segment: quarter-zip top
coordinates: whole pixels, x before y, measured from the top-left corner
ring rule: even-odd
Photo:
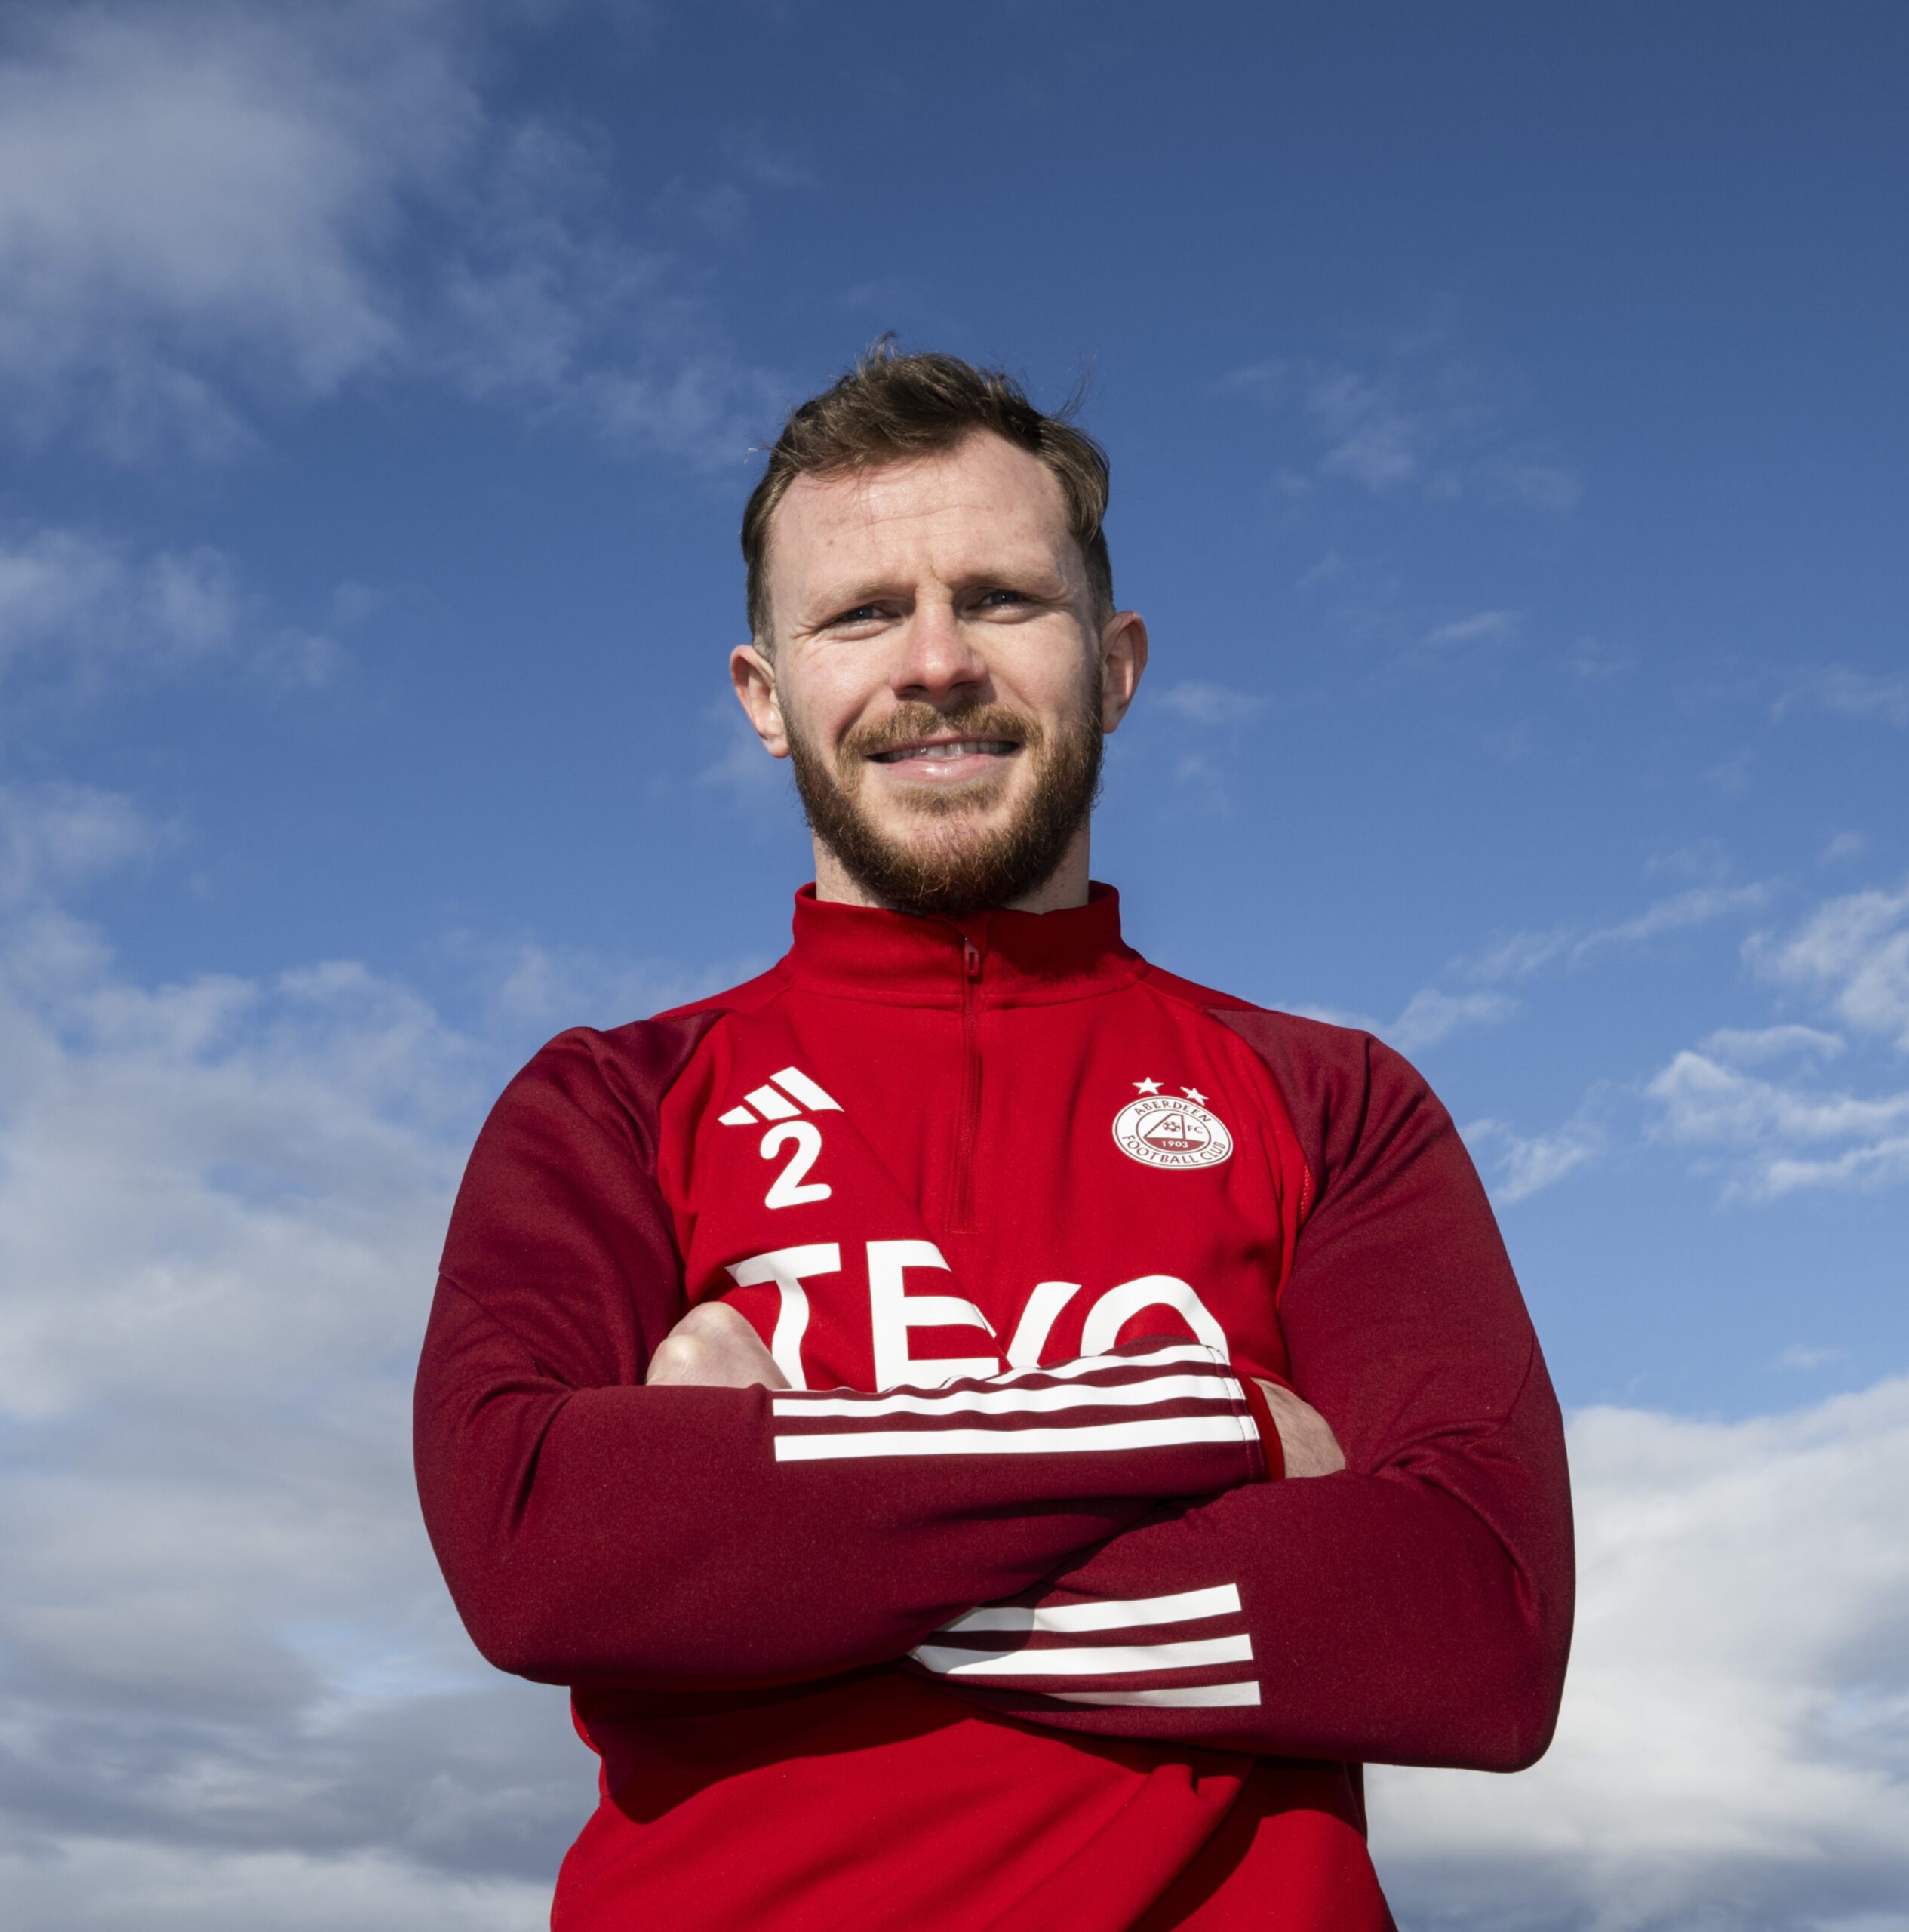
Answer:
[[[973,1230],[974,1146],[984,1072],[976,1034],[976,1014],[983,975],[983,955],[973,937],[964,933],[961,937],[963,972],[961,1014],[962,1057],[961,1109],[955,1140],[954,1174],[950,1190],[949,1225],[953,1230],[967,1234]]]
[[[1391,1923],[1364,1841],[1360,1759],[1515,1768],[1542,1751],[1554,1718],[1570,1611],[1569,1523],[1557,1409],[1486,1202],[1449,1118],[1410,1068],[1367,1036],[1265,1011],[1159,971],[1121,940],[1117,896],[1099,886],[1081,908],[938,920],[798,897],[789,953],[746,985],[647,1022],[553,1040],[500,1099],[474,1152],[453,1217],[418,1383],[419,1480],[434,1544],[474,1638],[503,1668],[572,1688],[579,1731],[601,1759],[601,1801],[563,1866],[557,1931],[790,1932],[1120,1932],[1142,1926],[1374,1932]],[[752,1324],[786,1388],[646,1387],[650,1355],[689,1306],[716,1299]],[[1333,1424],[1349,1469],[1322,1481],[1274,1481],[1253,1377],[1290,1380]]]

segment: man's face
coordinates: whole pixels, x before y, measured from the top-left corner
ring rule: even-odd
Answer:
[[[1086,823],[1098,779],[1102,734],[1119,721],[1145,658],[1145,628],[1130,616],[1099,626],[1058,481],[1038,460],[993,435],[975,434],[951,451],[846,476],[797,478],[773,515],[765,564],[776,641],[772,665],[745,646],[732,666],[745,707],[771,752],[790,757],[818,844],[868,898],[906,909],[948,914],[1032,900],[1074,860],[1084,878]]]

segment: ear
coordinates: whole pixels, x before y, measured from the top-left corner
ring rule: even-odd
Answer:
[[[736,646],[730,658],[730,675],[737,696],[750,723],[771,756],[779,758],[787,758],[789,750],[788,735],[781,709],[773,666],[753,644]]]
[[[1148,641],[1145,621],[1135,611],[1117,612],[1102,629],[1101,648],[1102,729],[1109,734],[1117,728],[1131,703],[1148,660]]]

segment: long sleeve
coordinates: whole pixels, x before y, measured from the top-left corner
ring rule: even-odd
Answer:
[[[501,1667],[543,1681],[675,1690],[724,1689],[814,1677],[898,1657],[958,1607],[1022,1589],[1167,1498],[1207,1494],[1260,1478],[1265,1465],[1249,1407],[1222,1356],[1185,1341],[1133,1344],[1111,1356],[884,1395],[641,1386],[649,1354],[684,1310],[681,1269],[656,1174],[657,1106],[703,1030],[694,1023],[653,1023],[609,1060],[592,1034],[567,1035],[543,1051],[508,1089],[479,1137],[456,1206],[417,1385],[417,1465],[426,1521],[454,1599],[479,1649]]]
[[[1561,1418],[1486,1198],[1448,1115],[1405,1062],[1366,1037],[1270,1014],[1217,1013],[1262,1057],[1284,1095],[1320,1187],[1280,1309],[1297,1390],[1330,1422],[1348,1456],[1342,1474],[1240,1488],[1132,1525],[1038,1588],[958,1617],[918,1650],[910,1668],[988,1706],[1070,1731],[1194,1741],[1274,1755],[1514,1770],[1541,1755],[1554,1729],[1569,1638],[1573,1564]]]

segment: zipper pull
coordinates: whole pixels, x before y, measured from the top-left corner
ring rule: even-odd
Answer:
[[[965,977],[970,980],[977,980],[981,977],[982,961],[981,952],[971,938],[964,935],[964,949],[963,961]]]

